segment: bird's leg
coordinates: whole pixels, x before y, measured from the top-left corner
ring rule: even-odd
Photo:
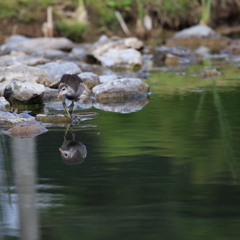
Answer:
[[[65,110],[70,117],[71,115],[68,110],[64,99],[62,99],[62,103]]]
[[[74,106],[74,102],[73,100],[70,106],[69,105],[69,109],[70,117],[72,115]]]

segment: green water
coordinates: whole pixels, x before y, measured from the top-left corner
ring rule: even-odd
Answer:
[[[86,146],[87,156],[81,164],[68,165],[62,160],[59,149],[63,143],[66,127],[51,127],[48,132],[33,139],[14,139],[5,135],[1,135],[1,197],[1,230],[0,239],[40,239],[49,240],[82,239],[86,240],[113,239],[212,239],[239,239],[240,231],[240,165],[240,110],[240,80],[238,67],[221,69],[221,74],[214,79],[203,79],[197,75],[203,66],[196,65],[184,70],[186,75],[179,75],[175,72],[162,72],[152,73],[146,81],[150,86],[152,94],[149,103],[139,111],[127,114],[108,112],[93,108],[86,111],[98,111],[99,115],[74,126],[72,130],[75,134],[75,140]],[[20,207],[16,202],[17,196],[29,204],[28,207]],[[66,139],[71,139],[73,135],[69,131]],[[15,221],[8,220],[10,212]],[[33,196],[32,202],[26,197]],[[17,223],[20,218],[21,226]],[[27,189],[24,184],[30,185]]]

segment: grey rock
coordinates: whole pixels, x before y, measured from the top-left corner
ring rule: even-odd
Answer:
[[[49,60],[45,58],[41,57],[34,56],[28,55],[22,52],[11,52],[10,54],[2,56],[0,56],[0,66],[20,65],[23,64],[23,65],[34,66],[38,64],[43,64],[49,62]]]
[[[141,110],[149,101],[149,96],[147,96],[139,98],[135,99],[130,100],[132,101],[115,102],[111,102],[111,99],[107,99],[110,101],[105,101],[104,103],[100,102],[95,102],[93,106],[98,109],[100,109],[106,111],[114,112],[127,113],[135,112]]]
[[[44,101],[50,101],[54,100],[58,98],[58,90],[56,89],[51,88],[47,87],[45,87],[44,97]]]
[[[35,118],[26,113],[21,113],[21,114],[6,112],[0,111],[0,126],[6,125],[10,124],[10,125],[19,123],[24,122],[33,121],[34,119]]]
[[[119,77],[117,75],[113,74],[109,75],[105,75],[99,76],[100,83],[104,83],[119,79]]]
[[[99,76],[93,73],[89,72],[84,72],[77,75],[83,80],[83,81],[86,86],[90,89],[91,89],[95,86],[99,84],[100,84],[99,77]]]
[[[11,36],[10,36],[0,48],[0,55],[8,54],[9,53],[13,50],[16,50],[16,46],[21,42],[25,40],[26,40],[30,39],[22,35],[13,35]]]
[[[173,37],[174,39],[185,38],[193,38],[191,37],[199,38],[213,37],[217,37],[221,36],[214,31],[214,30],[209,27],[208,26],[199,24],[183,30],[176,33]]]
[[[86,49],[83,47],[74,47],[70,53],[68,55],[69,58],[74,60],[78,60],[82,61],[82,60],[86,59],[87,53]]]
[[[75,63],[71,62],[52,62],[42,65],[37,65],[36,67],[38,68],[46,71],[48,75],[51,82],[50,87],[57,88],[58,85],[61,78],[63,74],[78,74],[82,72],[81,70]]]
[[[99,57],[105,53],[109,52],[113,52],[121,50],[130,48],[133,49],[139,49],[143,48],[144,45],[143,42],[138,39],[133,37],[127,38],[122,38],[124,39],[114,37],[113,38],[109,38],[104,40],[100,40],[93,44],[92,48],[89,50],[89,54],[93,56],[98,59]]]
[[[11,80],[29,81],[45,85],[46,86],[50,85],[50,83],[51,83],[47,73],[43,70],[39,68],[30,66],[22,65],[11,65],[13,66],[4,67],[0,67],[0,82]],[[0,85],[0,89],[3,89],[2,88],[2,82]],[[1,94],[1,90],[0,91],[0,96]]]
[[[38,49],[55,49],[68,50],[73,48],[73,43],[69,39],[61,37],[61,38],[42,37],[38,37],[40,38],[35,38],[24,40],[18,43],[15,48],[14,50],[22,51],[27,53],[31,53],[33,50]]]
[[[119,79],[119,77],[117,75],[113,74],[109,75],[105,75],[99,76],[100,83],[105,83],[110,81]]]
[[[12,80],[6,87],[4,91],[4,96],[6,100],[10,102],[11,106],[15,106],[15,103],[20,104],[18,103],[27,104],[42,104],[43,102],[43,94],[45,90],[44,86],[42,84],[38,84],[33,82],[26,81],[22,81]]]
[[[106,67],[128,67],[141,66],[142,64],[142,57],[140,52],[134,49],[123,49],[125,50],[121,50],[113,52],[108,52],[98,57],[98,58],[101,62],[102,65]]]
[[[144,82],[140,79],[136,78],[123,78],[121,79],[115,80],[98,85],[93,88],[92,91],[97,100],[102,99],[110,99],[108,98],[117,99],[127,99],[146,94],[149,90],[149,86]]]
[[[37,50],[33,50],[31,53],[32,56],[36,56],[48,59],[55,59],[62,58],[68,55],[68,53],[61,50],[55,49],[35,49]]]

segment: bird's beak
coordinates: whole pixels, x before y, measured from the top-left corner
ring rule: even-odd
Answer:
[[[63,153],[64,151],[60,148],[59,147],[59,151]]]
[[[58,98],[62,96],[62,92],[61,91],[58,95]]]

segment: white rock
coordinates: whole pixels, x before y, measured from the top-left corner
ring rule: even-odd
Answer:
[[[125,99],[140,95],[144,95],[145,94],[149,91],[149,86],[144,82],[140,79],[136,78],[124,78],[116,80],[115,80],[98,85],[93,88],[92,91],[94,95],[97,99],[117,98],[121,99]]]
[[[213,30],[209,27],[208,26],[199,24],[183,30],[176,33],[173,37],[174,39],[183,38],[190,38],[195,37],[199,38],[206,37],[212,37],[221,36],[218,34]]]
[[[142,57],[140,52],[134,49],[125,49],[123,50],[116,51],[114,52],[110,52],[106,53],[99,57],[98,58],[101,62],[101,64],[105,67],[131,67],[139,65],[141,66],[142,64]]]

